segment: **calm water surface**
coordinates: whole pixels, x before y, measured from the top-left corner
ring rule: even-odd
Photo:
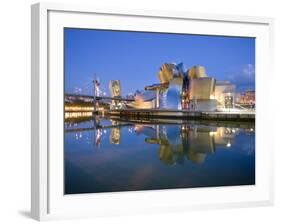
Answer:
[[[211,123],[206,122],[161,120],[140,122],[125,122],[101,118],[87,120],[73,120],[65,122],[65,194],[127,191],[161,189],[186,188],[220,186],[249,185],[255,184],[255,131],[253,123]]]

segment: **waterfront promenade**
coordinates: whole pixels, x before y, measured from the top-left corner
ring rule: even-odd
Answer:
[[[199,111],[177,110],[159,109],[128,109],[124,110],[120,109],[121,110],[107,110],[103,112],[106,115],[122,117],[135,118],[141,119],[162,118],[184,119],[197,120],[211,120],[232,121],[255,121],[255,111],[223,111],[219,112]]]

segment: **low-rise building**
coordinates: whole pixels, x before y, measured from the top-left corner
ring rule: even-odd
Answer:
[[[217,101],[217,105],[218,109],[225,108],[233,108],[235,107],[236,99],[235,94],[236,96],[236,86],[228,81],[217,81],[216,84],[214,94],[214,99],[218,100]]]
[[[239,102],[240,104],[249,105],[255,105],[255,91],[253,90],[248,90],[244,93],[240,94]]]

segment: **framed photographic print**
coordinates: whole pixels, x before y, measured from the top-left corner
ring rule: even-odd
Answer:
[[[32,201],[32,217],[39,220],[158,212],[177,211],[196,209],[266,205],[272,204],[273,198],[272,182],[273,178],[272,155],[273,150],[269,133],[271,120],[266,94],[271,85],[272,68],[271,61],[273,19],[267,18],[177,12],[111,9],[100,9],[89,7],[40,3],[32,6]]]

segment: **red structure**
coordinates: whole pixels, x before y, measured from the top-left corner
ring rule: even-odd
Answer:
[[[255,91],[251,91],[249,90],[247,91],[243,94],[241,94],[239,102],[240,104],[255,105]]]

